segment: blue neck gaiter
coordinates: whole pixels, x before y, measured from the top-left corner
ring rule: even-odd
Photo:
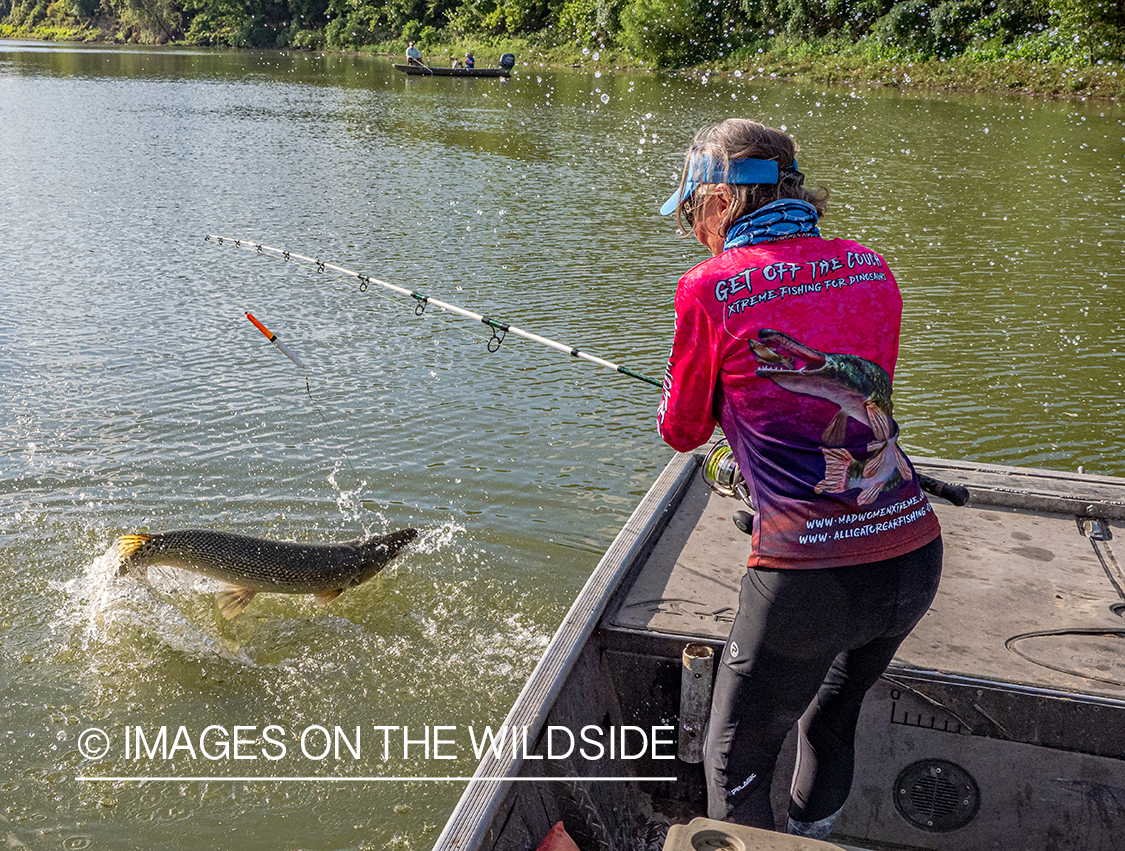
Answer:
[[[818,217],[815,207],[804,201],[793,199],[782,199],[770,203],[739,219],[728,229],[723,250],[800,236],[821,236],[817,227]]]

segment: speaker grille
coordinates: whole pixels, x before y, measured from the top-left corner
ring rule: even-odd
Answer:
[[[909,766],[901,772],[896,782],[894,796],[897,809],[914,826],[930,832],[945,832],[961,828],[974,817],[979,807],[979,792],[975,781],[965,770],[945,760],[922,760]]]

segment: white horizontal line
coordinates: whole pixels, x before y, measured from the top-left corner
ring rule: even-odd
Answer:
[[[249,776],[241,777],[219,776],[80,776],[73,778],[78,782],[280,782],[284,781],[303,782],[466,782],[474,780],[485,782],[622,782],[676,782],[678,778],[673,776],[665,777],[485,777],[476,778],[469,776],[462,777],[444,776],[420,777],[416,776],[388,777],[381,776],[369,777],[277,776]]]

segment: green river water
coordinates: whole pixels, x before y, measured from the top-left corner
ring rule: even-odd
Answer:
[[[737,114],[787,128],[802,143],[801,169],[834,193],[823,233],[855,237],[886,256],[903,289],[905,313],[894,403],[904,445],[913,454],[1125,476],[1125,273],[1125,107],[1112,103],[914,93],[873,87],[816,89],[759,77],[690,79],[519,66],[511,81],[403,78],[385,58],[0,43],[0,731],[0,846],[36,848],[429,849],[465,783],[475,766],[469,730],[499,723],[583,581],[671,453],[655,434],[656,389],[510,336],[493,354],[484,328],[331,275],[203,240],[208,233],[247,239],[325,260],[478,311],[659,377],[671,342],[673,289],[680,273],[705,255],[656,212],[677,181],[679,155],[698,126]],[[112,577],[106,551],[120,533],[198,527],[300,541],[338,540],[410,525],[422,531],[419,544],[382,574],[323,609],[300,597],[262,596],[230,623],[218,616],[206,581],[170,570],[154,571],[151,586]],[[304,360],[308,379],[248,325],[251,310]],[[439,726],[452,745],[403,751],[402,727],[415,742]],[[91,727],[109,736],[104,759],[84,759]],[[336,726],[360,747],[321,753]],[[151,744],[165,729],[165,746],[136,756],[136,730]],[[144,783],[112,777],[175,777]]]

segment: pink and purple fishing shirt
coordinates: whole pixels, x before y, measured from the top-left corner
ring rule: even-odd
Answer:
[[[897,283],[882,257],[853,241],[803,236],[729,249],[689,270],[680,280],[675,298],[676,326],[658,417],[660,435],[675,449],[687,452],[710,440],[716,422],[728,440],[752,494],[755,510],[749,566],[767,569],[823,568],[872,562],[908,553],[938,537],[940,527],[909,460],[898,446],[899,428],[892,416],[891,385],[898,349],[902,302]]]

